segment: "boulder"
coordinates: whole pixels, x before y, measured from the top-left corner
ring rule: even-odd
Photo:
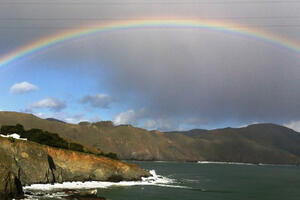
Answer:
[[[97,189],[91,189],[93,190],[88,190],[80,191],[74,190],[64,191],[65,193],[69,195],[70,196],[65,197],[66,199],[79,200],[106,200],[106,198],[102,197],[98,197],[97,194]]]

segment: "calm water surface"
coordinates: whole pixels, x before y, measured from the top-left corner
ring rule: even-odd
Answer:
[[[133,162],[143,168],[150,170],[154,169],[158,175],[162,175],[169,178],[174,179],[174,183],[169,184],[172,186],[181,186],[182,188],[155,186],[148,186],[112,187],[105,189],[98,189],[99,196],[103,196],[111,200],[188,200],[245,200],[249,199],[262,200],[300,200],[300,168],[293,166],[267,166],[245,165],[213,164],[181,163],[173,162]]]

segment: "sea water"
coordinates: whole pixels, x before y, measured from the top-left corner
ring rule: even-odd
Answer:
[[[238,163],[217,163],[203,162],[195,163],[173,162],[132,162],[145,169],[149,170],[153,176],[152,178],[146,178],[140,182],[122,182],[118,183],[102,182],[90,182],[82,183],[78,182],[50,185],[35,185],[25,188],[25,190],[37,190],[48,191],[48,195],[47,199],[59,199],[60,192],[51,197],[51,191],[56,191],[62,188],[78,189],[97,188],[98,192],[98,196],[105,197],[110,200],[191,200],[245,200],[249,199],[262,200],[300,200],[300,169],[296,166],[264,165],[253,165]]]

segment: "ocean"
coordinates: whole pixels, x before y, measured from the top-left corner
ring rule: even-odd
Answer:
[[[227,163],[208,163],[162,162],[132,162],[145,169],[150,170],[155,178],[145,179],[141,182],[123,182],[119,183],[99,182],[77,183],[71,183],[52,185],[35,185],[24,189],[27,191],[43,191],[47,190],[49,194],[53,191],[66,187],[75,189],[90,188],[98,188],[98,196],[104,197],[110,200],[201,200],[266,200],[300,200],[300,168],[296,166],[268,165],[255,165]],[[53,192],[52,196],[34,198],[29,196],[28,199],[60,199],[61,193],[57,193]]]

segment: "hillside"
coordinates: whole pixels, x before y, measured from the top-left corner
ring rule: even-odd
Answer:
[[[46,120],[47,119],[41,119],[33,115],[29,114],[13,112],[0,112],[0,125],[14,125],[18,123],[22,124],[26,130],[27,129],[36,128],[55,133],[59,133],[63,137],[68,138],[84,145],[90,146],[97,148],[106,153],[111,152],[116,152],[121,159],[152,160],[197,160],[198,154],[190,149],[182,147],[182,143],[177,141],[177,137],[170,138],[167,134],[157,131],[150,132],[146,130],[127,125],[115,126],[111,123],[103,122],[93,123],[83,122],[78,125]],[[185,137],[186,142],[193,142],[193,138]],[[183,138],[179,138],[180,141]]]
[[[202,152],[203,160],[223,161],[234,162],[266,163],[294,164],[299,163],[300,151],[300,135],[299,133],[285,127],[273,124],[256,124],[241,128],[228,128],[212,130],[192,136],[198,142],[197,151]]]
[[[22,124],[26,129],[37,128],[60,134],[63,137],[68,138],[82,144],[91,146],[100,149],[105,152],[114,152],[118,154],[121,159],[150,160],[170,160],[193,161],[201,160],[265,163],[295,164],[300,163],[300,134],[288,128],[272,124],[257,124],[242,128],[230,128],[211,130],[208,131],[200,129],[193,130],[186,132],[178,132],[165,133],[158,131],[148,131],[144,129],[134,127],[129,125],[115,126],[110,122],[103,122],[93,123],[83,122],[77,125],[41,119],[33,115],[13,112],[0,112],[0,125],[14,125],[18,123]]]

